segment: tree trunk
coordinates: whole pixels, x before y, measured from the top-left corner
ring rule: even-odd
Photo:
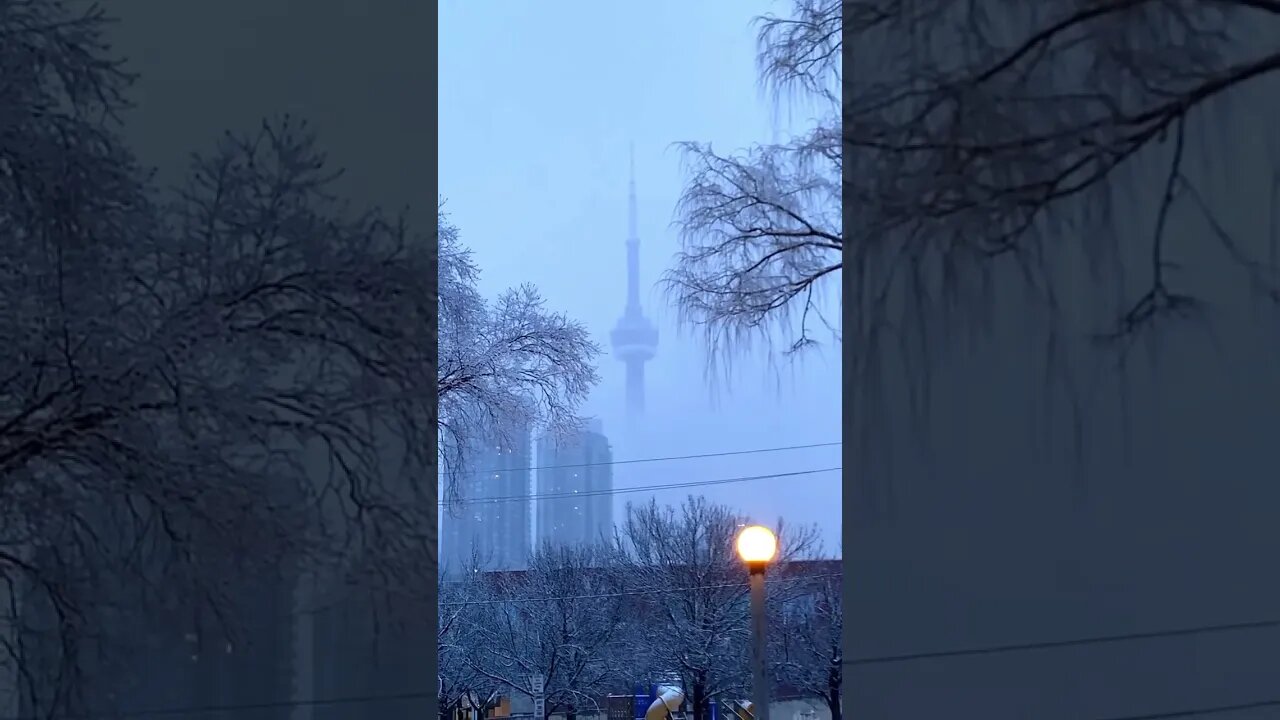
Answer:
[[[565,720],[576,720],[577,716],[575,707],[571,705],[566,709],[565,716]]]
[[[840,688],[838,683],[834,682],[829,684],[826,700],[829,710],[831,720],[842,720],[842,714]]]
[[[690,701],[692,712],[692,720],[713,720],[708,715],[708,702],[706,696],[706,692],[705,683],[699,681],[692,684]]]

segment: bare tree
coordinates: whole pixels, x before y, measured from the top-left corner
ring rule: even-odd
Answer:
[[[480,608],[488,599],[479,574],[472,572],[461,573],[458,579],[444,579],[442,574],[438,587],[437,661],[439,674],[437,698],[440,720],[449,720],[459,708],[470,707],[482,713],[496,705],[503,687],[475,669],[481,638],[476,623],[484,614]]]
[[[710,349],[725,352],[753,340],[771,341],[774,331],[785,333],[789,353],[816,343],[811,330],[823,326],[837,338],[841,337],[840,320],[830,315],[829,280],[839,277],[842,266],[840,113],[841,3],[837,0],[796,0],[791,18],[761,17],[759,61],[763,83],[778,95],[800,95],[818,109],[814,128],[783,143],[758,146],[739,154],[717,154],[709,144],[683,143],[690,174],[678,206],[683,245],[663,281],[677,303],[682,320],[703,329]]]
[[[808,698],[821,699],[828,709],[832,720],[841,720],[841,696],[843,676],[843,651],[842,579],[837,572],[814,577],[795,578],[785,597],[772,603],[770,666],[777,683]]]
[[[39,711],[65,714],[85,650],[110,612],[139,622],[151,607],[183,608],[234,625],[236,584],[300,569],[360,570],[401,583],[433,556],[435,500],[419,479],[435,475],[435,455],[424,441],[436,417],[429,376],[433,358],[435,301],[422,287],[433,268],[432,238],[415,236],[397,219],[348,207],[331,193],[333,177],[306,126],[288,119],[267,122],[256,133],[226,136],[212,153],[194,157],[188,178],[175,194],[160,192],[118,139],[113,122],[131,82],[101,40],[103,18],[95,8],[77,16],[61,3],[37,0],[6,5],[0,27],[0,344],[0,580],[20,602],[0,649]]]
[[[548,309],[536,289],[527,284],[503,293],[495,302],[486,301],[476,285],[480,272],[469,250],[460,242],[458,229],[449,223],[442,207],[438,217],[439,249],[439,358],[437,392],[439,406],[438,433],[444,454],[448,492],[454,491],[458,475],[467,472],[464,449],[503,434],[513,427],[528,428],[540,423],[556,433],[578,427],[578,408],[599,379],[594,362],[600,351],[583,325]]]
[[[679,676],[695,720],[707,718],[712,700],[741,696],[748,683],[747,671],[750,642],[748,588],[745,570],[734,548],[734,540],[745,519],[728,508],[692,496],[678,508],[660,506],[654,501],[642,506],[628,506],[625,519],[618,532],[618,542],[631,586],[638,588],[636,617],[645,624],[643,666],[650,677]],[[783,533],[780,525],[778,529],[782,553],[779,564],[805,554],[813,545],[816,535],[811,529]]]
[[[489,599],[482,605],[476,620],[477,652],[471,656],[475,671],[515,693],[533,696],[532,675],[543,676],[546,717],[559,712],[571,720],[581,711],[599,713],[599,700],[625,679],[629,596],[625,593],[614,550],[608,546],[543,546],[530,560],[528,571],[489,574]]]

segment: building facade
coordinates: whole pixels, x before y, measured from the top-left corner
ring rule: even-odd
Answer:
[[[567,438],[545,436],[539,439],[537,451],[536,505],[537,509],[537,544],[568,545],[591,543],[611,535],[613,527],[612,505],[613,475],[611,447],[600,422],[593,419],[579,432]]]
[[[531,432],[526,428],[510,431],[506,438],[477,443],[465,456],[467,460],[457,484],[457,502],[442,510],[440,550],[441,572],[453,575],[478,564],[484,569],[499,571],[524,569],[532,547],[531,470]]]

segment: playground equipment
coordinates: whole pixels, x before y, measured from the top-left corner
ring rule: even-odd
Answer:
[[[684,695],[680,689],[672,686],[663,686],[658,689],[658,696],[650,705],[645,714],[644,720],[667,720],[682,707],[684,700]]]
[[[657,696],[647,708],[643,720],[679,720],[681,709],[685,700],[684,694],[678,687],[667,685],[657,687]],[[745,700],[741,701],[729,700],[722,707],[726,707],[733,713],[733,717],[737,720],[754,720],[753,703]],[[715,708],[713,703],[713,718],[719,717],[728,720],[728,715],[718,715],[714,712]]]

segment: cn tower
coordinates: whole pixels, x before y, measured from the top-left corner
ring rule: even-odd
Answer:
[[[614,354],[625,366],[625,385],[626,411],[629,421],[634,422],[644,414],[644,364],[655,356],[658,339],[657,329],[644,315],[640,304],[639,247],[634,152],[633,146],[630,153],[630,167],[628,201],[628,234],[625,242],[626,252],[626,280],[627,294],[624,312],[611,333],[611,342]]]

